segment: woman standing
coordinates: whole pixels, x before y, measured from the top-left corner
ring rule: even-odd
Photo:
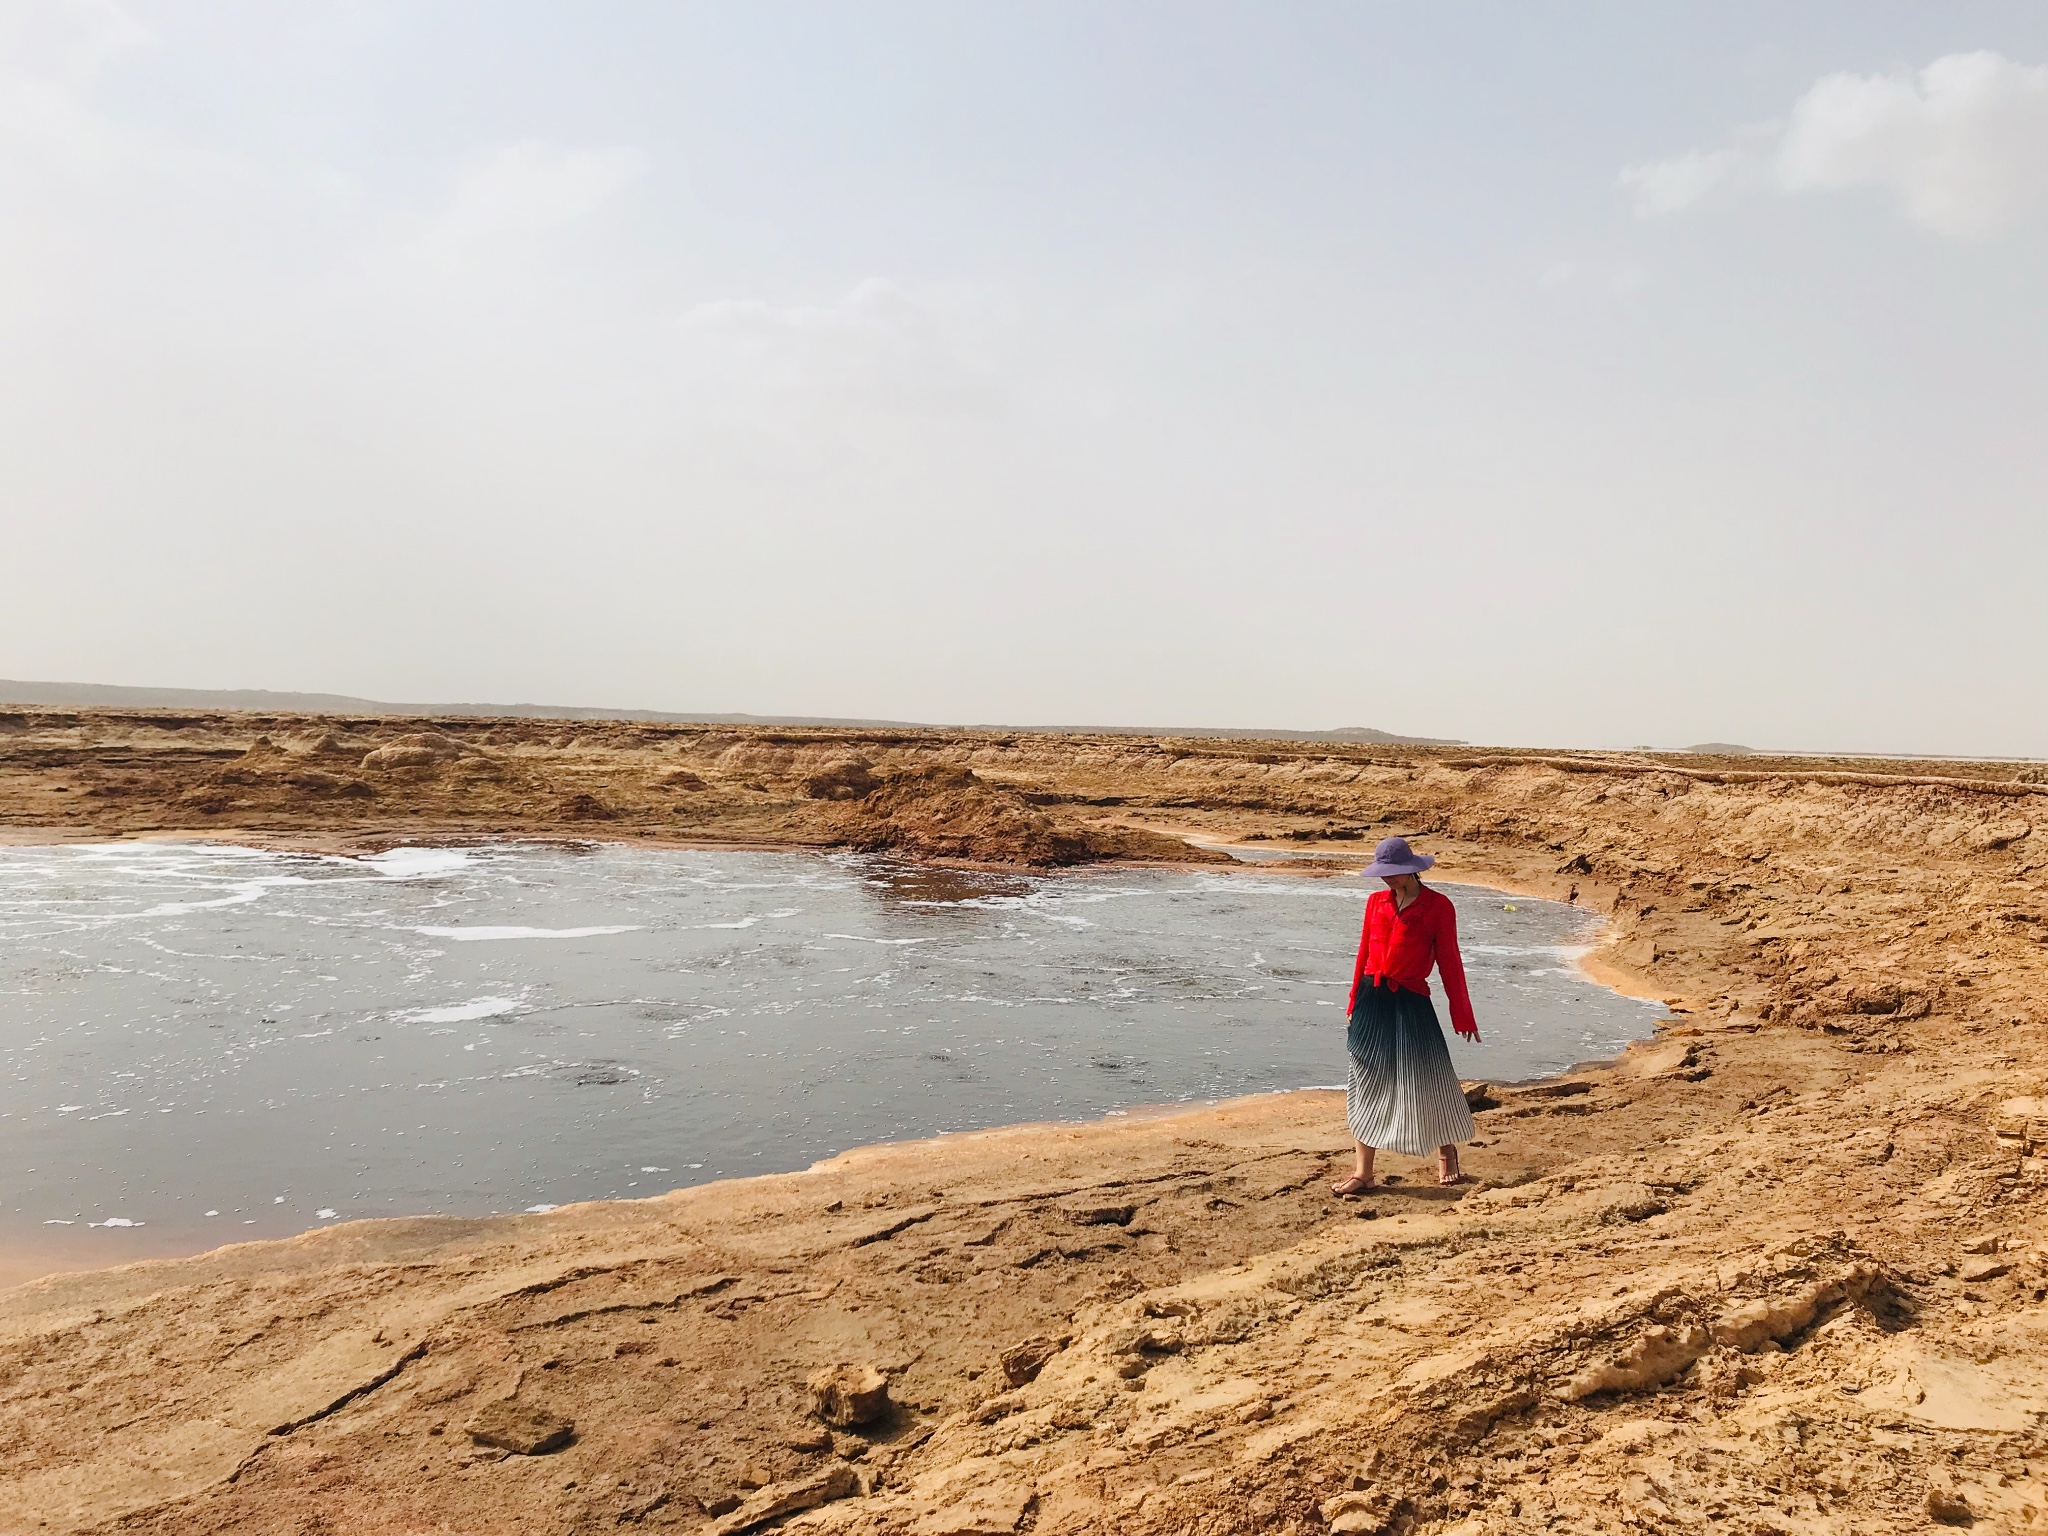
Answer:
[[[1455,909],[1447,897],[1422,885],[1418,874],[1434,865],[1434,857],[1414,854],[1403,838],[1381,840],[1365,875],[1382,877],[1387,888],[1368,897],[1349,1004],[1347,1120],[1357,1149],[1354,1172],[1331,1187],[1338,1195],[1354,1195],[1374,1187],[1374,1155],[1381,1146],[1414,1156],[1437,1150],[1441,1184],[1455,1184],[1460,1176],[1457,1143],[1472,1138],[1474,1124],[1430,999],[1427,977],[1433,965],[1440,972],[1456,1031],[1475,1041],[1479,1039],[1457,942]]]

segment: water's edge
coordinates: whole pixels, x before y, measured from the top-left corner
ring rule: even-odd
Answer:
[[[11,1241],[6,1256],[0,1256],[0,1288],[51,1275],[169,1261],[243,1245],[234,1243],[197,1246],[182,1241],[144,1255],[108,1253],[103,1247],[105,1238],[61,1237],[53,1234],[42,1242]],[[1030,1119],[943,1131],[931,1136],[881,1140],[846,1149],[810,1165],[814,1167],[882,1147],[903,1147],[967,1136],[1025,1133],[1035,1130],[1119,1121],[1149,1121],[1185,1114],[1202,1114],[1234,1104],[1257,1104],[1283,1095],[1334,1091],[1316,1084],[1213,1099],[1186,1099],[1126,1105],[1103,1113],[1056,1120]],[[1617,982],[1627,981],[1587,958],[1604,940],[1608,923],[1596,913],[1585,914],[1600,925],[1569,959],[1574,969],[1596,986],[1623,996],[1642,996]],[[1535,892],[1516,889],[1510,882],[1464,872],[1441,872],[1446,883],[1477,889],[1499,897],[1554,901]],[[1487,1078],[1506,1086],[1551,1080],[1615,1067],[1634,1043],[1620,1055],[1575,1063],[1561,1070],[1529,1078]],[[417,1216],[378,1215],[306,1228],[310,1232],[422,1219]],[[1329,877],[1326,871],[1264,867],[1247,859],[1239,868],[1264,875],[1295,874],[1305,880]],[[708,1188],[758,1177],[784,1177],[799,1170],[778,1170],[763,1175],[730,1175],[683,1187]],[[522,1218],[509,1213],[499,1216],[449,1214],[447,1219],[461,1221],[515,1221]],[[150,1247],[150,1238],[139,1231],[117,1234],[122,1242]],[[1671,1019],[1651,1019],[1651,1033],[1639,1038],[1652,1041]],[[661,1198],[662,1193],[609,1197],[622,1202]],[[595,845],[647,853],[644,843]],[[292,1242],[301,1234],[248,1240],[258,1242]],[[567,1202],[560,1208],[606,1202],[601,1199]],[[508,840],[487,839],[471,846],[488,846]],[[771,850],[802,856],[803,850]],[[303,848],[274,851],[301,853]]]

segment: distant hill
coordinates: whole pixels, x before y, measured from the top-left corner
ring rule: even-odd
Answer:
[[[691,713],[536,704],[453,703],[422,704],[389,702],[342,695],[249,689],[225,690],[132,687],[79,683],[0,680],[0,703],[39,706],[341,714],[631,720],[664,723],[826,727],[844,729],[939,729],[927,723],[875,719],[754,715],[741,713]],[[970,728],[1058,733],[1123,734],[1147,736],[1354,742],[1417,745],[1463,745],[1456,740],[1404,736],[1364,727],[1309,730],[1242,728],[1102,726],[979,726]]]
[[[995,727],[991,728],[1098,734],[1124,734],[1163,737],[1347,742],[1381,744],[1450,746],[1468,744],[1460,739],[1407,736],[1365,727],[1348,727],[1317,730],[1297,730],[1270,728],[1076,726],[1072,727]]]
[[[224,690],[131,687],[107,685],[0,680],[0,703],[79,707],[226,710],[268,713],[377,714],[399,716],[460,716],[631,720],[684,723],[720,723],[762,725],[808,725],[847,728],[916,728],[913,722],[854,719],[761,716],[733,713],[686,713],[536,704],[452,703],[398,703],[341,695],[248,689]]]
[[[1753,755],[1756,749],[1741,744],[1708,742],[1697,744],[1679,749],[1689,753],[1729,756]]]

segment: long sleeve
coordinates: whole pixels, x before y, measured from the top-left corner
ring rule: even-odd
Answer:
[[[1361,936],[1353,973],[1352,983],[1346,1006],[1347,1019],[1355,1010],[1359,991],[1367,967],[1370,945],[1372,905],[1369,897],[1362,923]]]
[[[1471,1002],[1457,937],[1455,909],[1449,899],[1440,899],[1434,944],[1436,965],[1444,986],[1454,1029],[1461,1034],[1477,1034],[1477,1025]]]

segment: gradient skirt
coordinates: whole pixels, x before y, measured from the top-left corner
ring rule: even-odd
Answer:
[[[1476,1129],[1430,998],[1385,985],[1362,987],[1346,1033],[1350,1067],[1347,1089],[1347,1120],[1353,1139],[1365,1145],[1417,1156],[1470,1139]]]

